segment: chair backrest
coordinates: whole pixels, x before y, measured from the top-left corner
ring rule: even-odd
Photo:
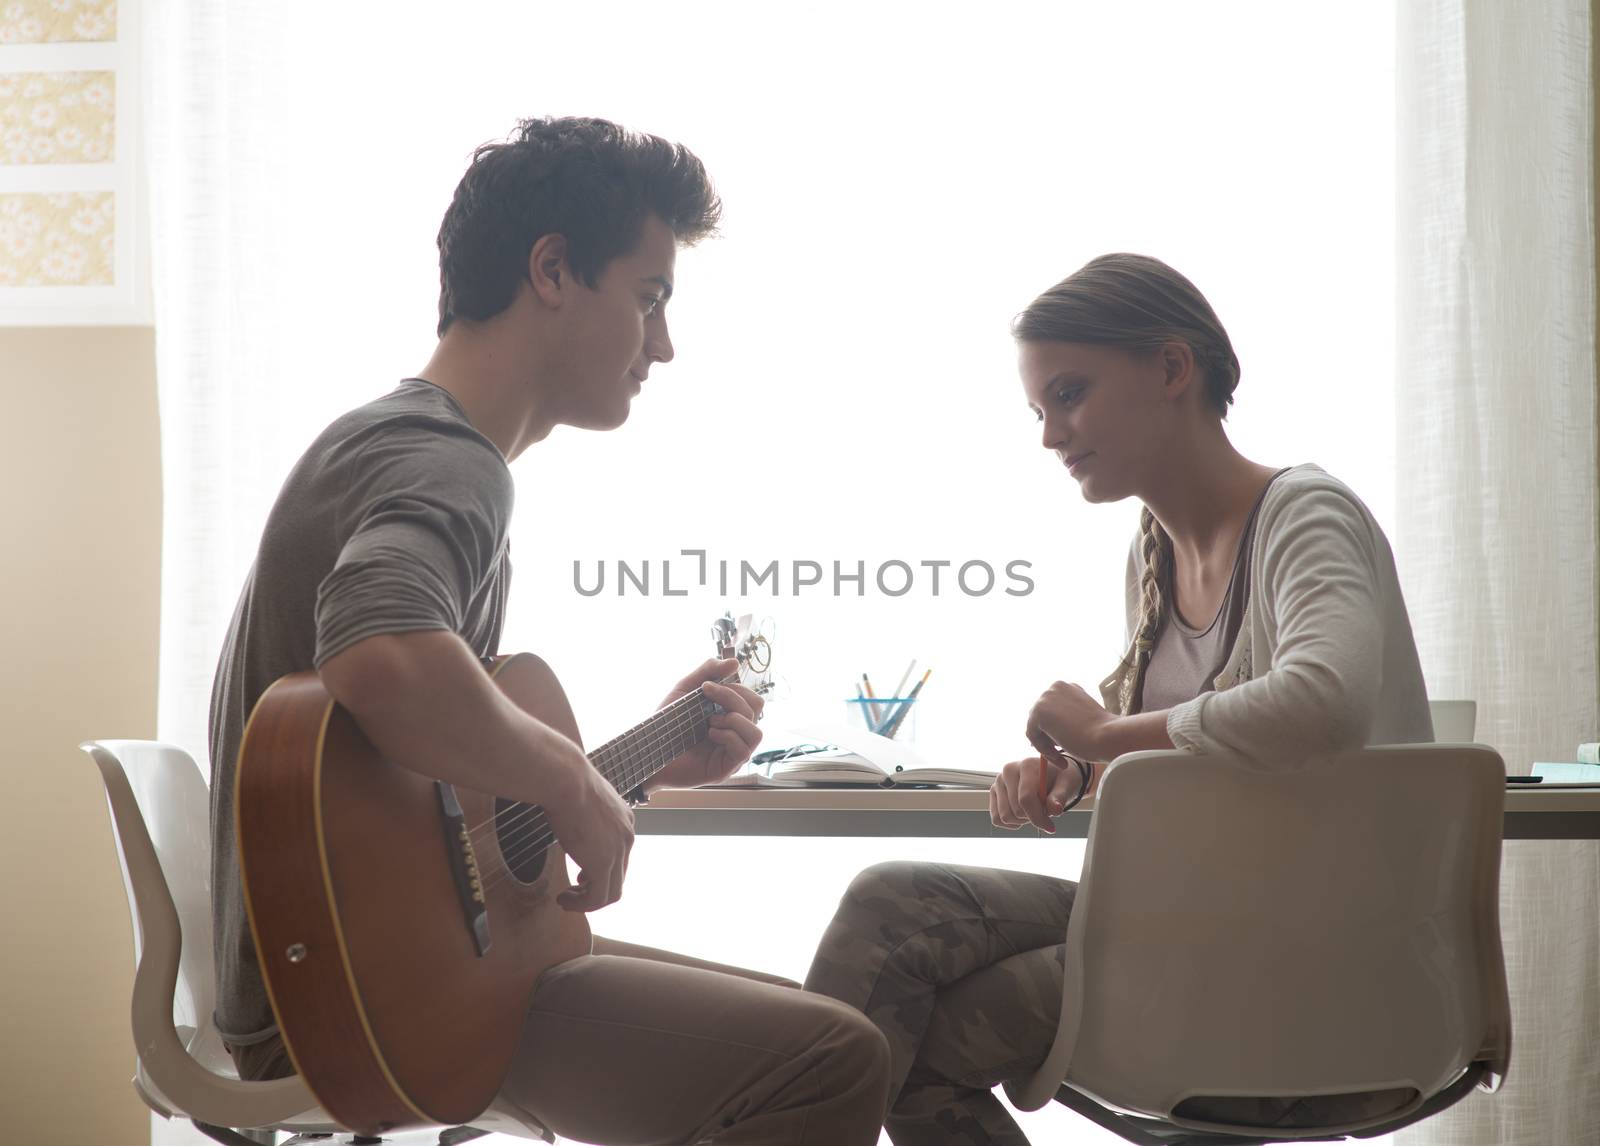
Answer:
[[[1471,743],[1475,737],[1476,705],[1475,700],[1429,700],[1429,706],[1435,741],[1439,743]]]
[[[121,768],[155,854],[160,871],[138,874],[138,879],[163,881],[176,911],[182,939],[172,1010],[174,1026],[197,1034],[206,1028],[215,1003],[210,916],[209,790],[194,761],[181,748],[158,742],[108,741],[84,747],[101,767]],[[135,872],[131,867],[129,850],[122,841],[124,830],[113,805],[113,821],[119,840],[118,852],[133,918],[136,967],[145,945],[143,921],[136,905]],[[94,752],[97,747],[113,758],[105,762]]]
[[[1312,1095],[1413,1088],[1421,1101],[1443,1089],[1474,1062],[1485,1062],[1497,1085],[1509,1059],[1510,1021],[1498,921],[1498,886],[1505,770],[1498,753],[1481,746],[1409,745],[1358,750],[1276,770],[1238,758],[1174,752],[1134,752],[1115,761],[1102,778],[1066,942],[1066,977],[1057,1040],[1042,1070],[1009,1090],[1018,1104],[1033,1109],[1051,1099],[1060,1081],[1117,1107],[1183,1123],[1173,1110],[1188,1097]]]
[[[180,748],[158,742],[105,740],[81,744],[98,767],[106,789],[134,929],[136,966],[132,1006],[133,1034],[139,1062],[137,1081],[142,1096],[162,1113],[180,1113],[201,1121],[229,1127],[284,1126],[334,1129],[298,1076],[264,1083],[240,1082],[212,1022],[215,989],[212,959],[210,892],[209,792],[194,760]]]

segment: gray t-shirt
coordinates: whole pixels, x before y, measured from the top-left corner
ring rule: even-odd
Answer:
[[[510,573],[507,536],[513,501],[513,479],[499,450],[473,427],[451,394],[421,379],[408,379],[388,395],[341,416],[318,436],[290,473],[267,519],[257,554],[229,627],[215,678],[210,711],[212,885],[217,997],[215,1020],[225,1040],[239,1046],[262,1041],[274,1032],[274,1021],[258,966],[245,908],[234,841],[233,793],[238,750],[249,714],[263,691],[286,674],[315,668],[350,645],[373,635],[428,630],[453,630],[481,657],[497,652]]]

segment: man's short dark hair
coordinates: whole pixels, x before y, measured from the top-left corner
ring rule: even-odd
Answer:
[[[690,245],[715,232],[722,206],[700,160],[684,146],[589,116],[524,120],[510,139],[478,147],[438,231],[441,283],[438,332],[441,337],[455,319],[487,320],[507,308],[528,276],[528,258],[536,240],[554,232],[566,238],[568,261],[578,279],[592,288],[607,263],[637,247],[645,220],[653,213],[670,227],[679,243]]]

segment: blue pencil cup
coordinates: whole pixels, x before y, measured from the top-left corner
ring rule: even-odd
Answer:
[[[848,721],[853,727],[861,728],[904,742],[912,742],[915,738],[916,710],[915,697],[888,697],[874,699],[846,698]]]

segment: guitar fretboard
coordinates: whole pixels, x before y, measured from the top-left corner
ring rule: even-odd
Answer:
[[[705,738],[713,705],[701,689],[696,689],[589,753],[590,760],[619,793],[625,794],[661,770],[666,764]]]
[[[710,716],[718,709],[699,687],[588,754],[592,764],[620,794],[626,795],[684,752],[701,742],[707,736]],[[519,878],[534,879],[542,868],[542,853],[554,837],[543,807],[498,800],[494,820],[503,858]],[[721,683],[735,683],[737,676],[731,676]]]

